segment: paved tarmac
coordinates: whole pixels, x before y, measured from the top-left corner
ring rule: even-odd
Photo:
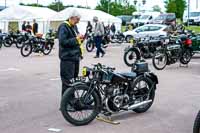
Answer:
[[[145,113],[139,114],[132,112],[127,112],[115,115],[114,120],[120,121],[121,125],[113,125],[95,120],[87,126],[75,127],[65,121],[59,109],[61,89],[61,82],[59,76],[59,69],[58,48],[54,49],[52,53],[48,56],[40,56],[37,54],[33,54],[29,57],[25,58],[20,55],[20,51],[14,47],[8,48],[3,47],[0,51],[0,133],[49,133],[48,129],[51,128],[61,129],[60,133],[140,133],[191,133],[192,131],[194,119],[200,107],[200,55],[195,55],[188,67],[179,67],[178,63],[167,67],[162,71],[158,71],[153,68],[151,61],[151,59],[148,60],[150,69],[158,75],[159,81],[157,88],[155,100],[152,107]],[[81,66],[89,65],[91,64],[100,62],[106,65],[116,67],[116,71],[130,71],[130,68],[125,65],[123,61],[123,51],[126,45],[112,45],[107,48],[105,57],[97,59],[94,59],[95,52],[84,54],[84,58],[81,62]]]

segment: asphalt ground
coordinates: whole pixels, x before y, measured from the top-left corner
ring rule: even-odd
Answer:
[[[33,53],[30,57],[25,58],[20,55],[20,51],[14,47],[8,48],[3,47],[0,51],[0,133],[49,133],[48,129],[51,128],[61,129],[62,133],[123,133],[191,133],[195,117],[200,108],[200,55],[195,55],[188,66],[189,67],[179,67],[179,63],[168,66],[162,71],[155,70],[152,65],[151,59],[148,59],[150,69],[155,72],[159,79],[159,83],[156,92],[155,100],[151,108],[147,112],[140,114],[135,113],[131,111],[114,115],[113,119],[121,123],[118,125],[113,125],[95,120],[87,126],[76,127],[65,121],[59,109],[61,94],[61,83],[59,73],[59,64],[58,51],[57,47],[53,50],[51,54],[47,56],[42,56]],[[116,67],[116,71],[121,72],[125,71],[129,72],[130,68],[125,65],[123,61],[123,57],[124,49],[127,44],[117,45],[118,44],[113,44],[106,49],[106,55],[102,58],[94,59],[95,51],[91,53],[84,52],[84,58],[81,62],[81,66],[89,66],[92,64],[99,62],[109,66]]]

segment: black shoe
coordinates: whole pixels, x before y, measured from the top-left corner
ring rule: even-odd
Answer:
[[[106,54],[104,52],[101,57],[102,57]]]
[[[94,58],[99,58],[99,56],[94,56]]]

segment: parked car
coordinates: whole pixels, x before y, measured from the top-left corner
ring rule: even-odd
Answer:
[[[123,15],[119,16],[115,16],[121,19],[122,21],[122,25],[127,25],[125,24],[130,23],[133,17],[134,16],[126,15]]]
[[[154,37],[163,36],[167,36],[169,29],[170,28],[166,25],[156,24],[147,24],[136,28],[133,30],[124,32],[125,40],[128,42],[130,42],[131,39],[136,38],[143,38],[147,36]]]
[[[176,23],[176,17],[175,13],[163,13],[165,14],[161,14],[156,18],[154,19],[149,23],[154,24],[163,24],[170,25],[175,27]]]
[[[189,22],[189,24],[192,25],[199,25],[200,27],[200,11],[193,11],[189,13],[189,20],[188,17],[188,13],[189,12],[185,11],[183,17],[183,23],[186,24],[187,24],[188,20]]]

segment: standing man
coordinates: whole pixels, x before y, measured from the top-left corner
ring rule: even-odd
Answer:
[[[22,31],[26,31],[26,21],[23,21],[22,27]]]
[[[33,29],[32,29],[34,36],[37,32],[38,34],[38,22],[37,24],[35,19],[33,19]]]
[[[26,29],[27,32],[31,34],[32,29],[32,25],[31,27],[30,22],[27,22]]]
[[[111,28],[110,28],[112,32],[112,35],[114,35],[116,31],[116,27],[115,27],[114,23],[112,23]]]
[[[79,34],[77,29],[76,24],[79,23],[81,15],[75,10],[71,12],[67,20],[59,26],[58,30],[59,48],[60,67],[60,74],[62,82],[62,95],[63,95],[65,91],[69,86],[74,78],[78,77],[79,69],[79,65],[81,57],[81,52],[80,45],[82,40],[83,42],[83,36]]]
[[[98,17],[94,16],[96,17],[93,17],[93,22],[95,23],[94,32],[94,40],[96,45],[97,51],[96,52],[96,56],[93,58],[99,58],[99,54],[102,53],[102,57],[101,55],[102,58],[105,54],[105,53],[101,46],[104,33],[104,27],[102,23],[98,21]]]

